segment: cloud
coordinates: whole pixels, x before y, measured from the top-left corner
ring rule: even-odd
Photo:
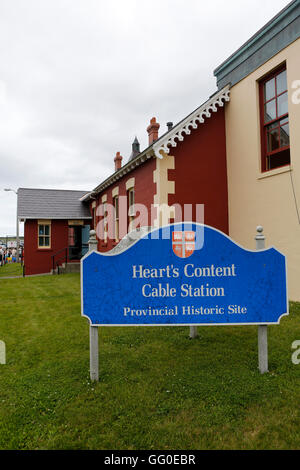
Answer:
[[[267,0],[262,3],[258,0],[202,2],[198,0],[130,0],[42,0],[18,0],[7,2],[1,1],[0,44],[6,44],[1,49],[0,76],[0,187],[44,187],[91,190],[112,172],[114,155],[119,150],[126,161],[131,153],[131,144],[136,134],[143,149],[147,146],[146,128],[151,118],[156,116],[164,133],[167,120],[177,122],[208,98],[216,89],[213,69],[217,66],[262,26],[287,3],[282,0]],[[0,192],[0,235],[15,231],[15,199],[12,194]]]

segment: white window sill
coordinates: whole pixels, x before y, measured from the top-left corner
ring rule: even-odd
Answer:
[[[272,170],[262,173],[259,174],[257,179],[259,180],[274,176],[275,176],[279,174],[290,172],[292,171],[292,166],[290,165],[288,165],[286,166]]]

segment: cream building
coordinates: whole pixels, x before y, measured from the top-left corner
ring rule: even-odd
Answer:
[[[292,2],[225,62],[214,71],[219,89],[230,83],[230,101],[225,108],[228,185],[229,222],[229,235],[246,248],[255,249],[254,235],[256,226],[262,224],[266,238],[266,247],[274,246],[287,256],[289,299],[300,302],[300,0]]]

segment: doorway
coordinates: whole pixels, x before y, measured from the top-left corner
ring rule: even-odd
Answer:
[[[90,225],[70,225],[68,229],[69,229],[68,234],[68,256],[69,260],[80,260],[82,256],[86,254],[88,250],[88,244],[90,228]]]

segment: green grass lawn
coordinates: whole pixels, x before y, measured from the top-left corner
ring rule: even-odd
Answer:
[[[19,263],[9,263],[2,266],[0,266],[0,280],[1,278],[1,277],[5,277],[22,276],[23,273],[21,264]]]
[[[0,365],[0,449],[95,449],[134,450],[259,449],[300,449],[299,395],[300,367],[291,363],[291,344],[300,338],[300,304],[292,303],[290,316],[282,318],[281,325],[269,327],[269,373],[261,377],[257,368],[257,327],[199,327],[200,337],[192,341],[188,339],[188,327],[99,328],[100,382],[95,384],[89,381],[89,348],[88,321],[80,316],[80,286],[78,273],[66,275],[7,280],[0,281],[0,339],[6,343],[7,365]]]

